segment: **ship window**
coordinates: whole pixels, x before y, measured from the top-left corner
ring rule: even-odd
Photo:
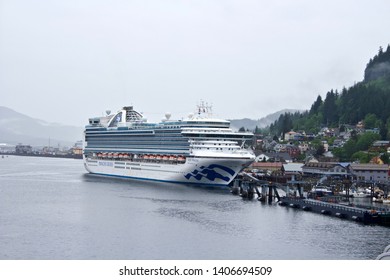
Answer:
[[[122,112],[119,113],[114,117],[109,126],[112,127],[117,126],[118,123],[122,121]]]

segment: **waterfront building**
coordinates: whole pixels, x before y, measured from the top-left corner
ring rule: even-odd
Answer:
[[[285,176],[291,180],[292,178],[296,178],[301,175],[303,170],[302,167],[305,165],[302,163],[287,163],[282,165],[282,171],[284,175]]]
[[[349,164],[338,163],[324,162],[310,162],[305,164],[302,168],[303,173],[306,175],[330,176],[345,176],[349,175],[349,167],[348,169]]]
[[[350,166],[352,175],[354,176],[357,181],[373,181],[379,183],[389,183],[389,165],[385,164],[362,164],[352,163]]]
[[[82,155],[83,149],[83,141],[81,140],[79,141],[77,141],[71,149],[71,153],[75,155]]]
[[[281,162],[253,162],[250,167],[250,168],[254,169],[272,171],[281,171],[282,169],[283,163]]]
[[[17,146],[6,143],[0,143],[0,152],[3,153],[11,153],[15,152],[15,147]]]
[[[31,145],[27,145],[19,144],[17,145],[16,145],[15,149],[15,153],[20,154],[30,154],[34,151],[32,151],[32,147]]]

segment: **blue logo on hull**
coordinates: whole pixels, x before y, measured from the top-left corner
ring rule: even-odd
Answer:
[[[229,178],[231,177],[222,175],[220,170],[224,171],[232,176],[235,174],[235,171],[227,167],[220,165],[216,164],[212,164],[207,167],[203,166],[202,166],[198,169],[196,169],[190,173],[187,173],[185,176],[186,179],[190,179],[192,177],[199,181],[203,178],[207,178],[208,180],[213,181],[216,179],[220,179],[226,182],[227,182],[231,179]],[[218,172],[215,170],[217,168]]]

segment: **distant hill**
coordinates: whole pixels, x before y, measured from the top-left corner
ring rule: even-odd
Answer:
[[[20,143],[27,144],[34,146],[45,146],[49,145],[49,138],[50,140],[50,145],[53,146],[61,145],[72,146],[77,141],[82,139],[83,128],[79,127],[69,126],[53,123],[49,123],[42,120],[32,118],[26,115],[17,112],[9,108],[0,106],[0,143],[16,144]]]
[[[268,115],[264,117],[257,120],[250,119],[248,118],[240,119],[236,119],[230,120],[232,128],[235,130],[237,130],[243,127],[246,129],[253,130],[257,127],[260,128],[264,128],[270,125],[280,118],[279,117],[279,116],[286,113],[292,113],[299,112],[299,110],[295,109],[284,109]]]

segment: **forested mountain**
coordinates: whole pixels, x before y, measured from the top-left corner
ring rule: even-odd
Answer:
[[[326,95],[324,101],[319,95],[308,111],[301,113],[289,114],[289,113],[281,115],[277,121],[270,126],[270,130],[272,134],[279,135],[292,129],[315,133],[322,127],[339,127],[346,124],[355,125],[362,120],[366,128],[380,128],[381,139],[390,139],[389,135],[390,127],[390,44],[385,51],[380,47],[378,54],[373,57],[368,63],[364,72],[364,80],[348,88],[343,88],[341,92],[330,90]]]
[[[389,49],[390,45],[389,45],[384,53],[382,48],[381,46],[378,53],[372,60],[371,58],[365,70],[364,81],[368,82],[369,81],[375,80],[382,77],[390,74],[390,51]]]

